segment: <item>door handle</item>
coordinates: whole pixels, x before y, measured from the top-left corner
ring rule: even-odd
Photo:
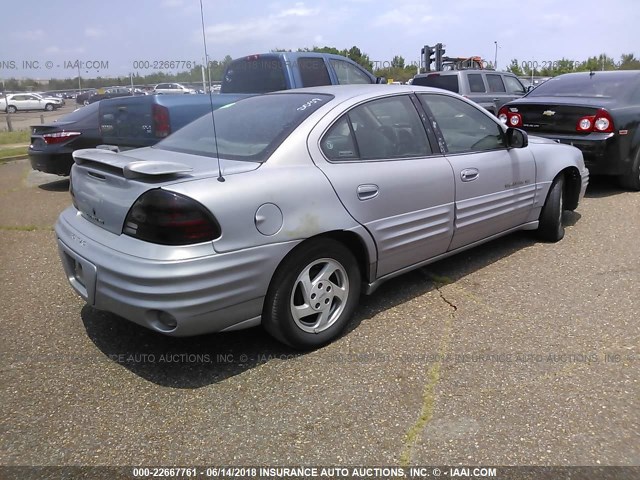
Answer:
[[[357,191],[357,195],[359,200],[366,200],[374,198],[378,195],[379,191],[379,186],[372,184],[364,184],[358,186]]]
[[[461,179],[463,182],[467,182],[475,180],[479,177],[479,173],[478,169],[474,168],[469,168],[461,171],[460,174]]]
[[[499,98],[493,98],[493,101],[498,101],[501,99]]]

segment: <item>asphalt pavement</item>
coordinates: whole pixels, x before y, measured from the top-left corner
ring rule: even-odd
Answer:
[[[107,313],[90,309],[68,286],[58,256],[52,227],[59,212],[70,203],[66,179],[33,172],[25,160],[0,165],[0,360],[0,465],[640,465],[640,262],[637,248],[640,235],[640,193],[623,192],[605,181],[594,182],[576,213],[565,214],[566,236],[557,244],[537,243],[529,232],[520,232],[392,280],[363,300],[345,334],[334,343],[313,352],[301,353],[282,346],[260,329],[179,339],[162,336]]]

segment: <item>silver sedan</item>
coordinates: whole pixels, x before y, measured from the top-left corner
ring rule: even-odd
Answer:
[[[361,293],[371,294],[385,280],[516,230],[534,230],[543,241],[559,241],[563,236],[562,211],[576,209],[589,180],[580,150],[505,127],[496,118],[463,97],[442,90],[408,86],[351,85],[303,89],[251,97],[222,108],[191,123],[153,147],[124,152],[93,149],[75,151],[70,186],[73,204],[61,214],[55,228],[62,263],[71,286],[94,308],[110,312],[167,335],[184,336],[245,328],[262,324],[276,338],[296,348],[313,348],[329,342],[341,333],[357,305]]]

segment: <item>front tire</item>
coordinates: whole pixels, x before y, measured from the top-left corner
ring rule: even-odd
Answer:
[[[550,242],[556,242],[560,240],[564,237],[565,230],[562,221],[562,216],[564,209],[563,197],[564,179],[560,174],[553,182],[551,186],[539,218],[539,224],[537,232],[537,236],[542,240]]]
[[[45,110],[48,111],[52,111],[54,110],[54,106],[51,104],[46,104],[45,106]]]
[[[319,347],[333,340],[343,331],[359,300],[361,275],[357,262],[352,253],[342,244],[332,239],[324,238],[303,243],[287,256],[278,268],[272,280],[268,291],[262,316],[265,329],[278,340],[298,349],[310,349]]]

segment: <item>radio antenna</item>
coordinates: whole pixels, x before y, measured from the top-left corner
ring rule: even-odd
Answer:
[[[211,115],[215,148],[215,154],[217,159],[218,169],[218,173],[219,175],[217,179],[220,182],[224,182],[225,180],[222,174],[219,152],[217,138],[212,95],[211,80],[211,73],[208,67],[209,58],[207,52],[206,31],[205,26],[202,0],[200,0],[201,19],[203,39],[204,51],[208,77],[209,93],[208,91],[211,110]]]

